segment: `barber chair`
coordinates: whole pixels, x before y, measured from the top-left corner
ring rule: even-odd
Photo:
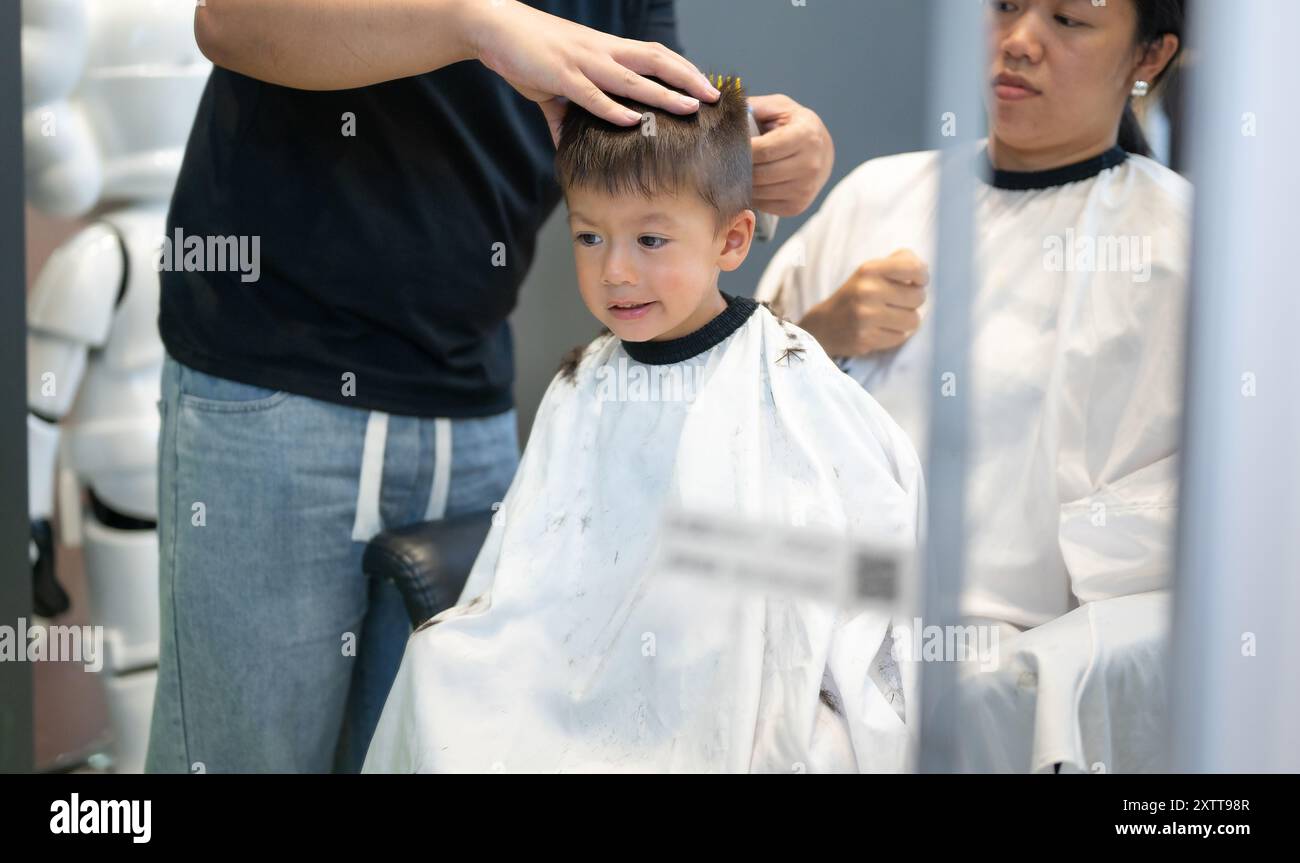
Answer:
[[[363,556],[363,570],[368,577],[392,581],[400,592],[412,625],[416,626],[455,604],[466,582],[474,562],[491,526],[493,513],[487,511],[420,523],[380,533],[369,542]]]

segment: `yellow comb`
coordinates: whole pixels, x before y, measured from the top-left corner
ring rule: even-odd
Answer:
[[[721,92],[729,88],[738,92],[742,89],[742,79],[738,76],[730,76],[719,74],[710,76],[710,83]]]

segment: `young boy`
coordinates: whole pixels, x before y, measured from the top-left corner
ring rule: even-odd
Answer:
[[[367,771],[834,771],[902,769],[906,747],[900,693],[880,672],[889,659],[888,616],[882,612],[846,613],[806,600],[655,576],[653,564],[661,515],[668,509],[724,514],[729,518],[915,541],[921,495],[920,468],[906,437],[866,393],[839,370],[811,338],[750,300],[719,293],[718,277],[743,263],[754,233],[747,106],[738,81],[727,79],[720,101],[684,118],[645,108],[640,128],[619,129],[571,106],[562,130],[556,169],[568,203],[579,289],[591,313],[608,329],[559,373],[546,394],[517,474],[458,604],[414,632],[366,759]]]

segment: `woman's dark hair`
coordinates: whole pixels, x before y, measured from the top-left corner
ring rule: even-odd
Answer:
[[[1152,92],[1173,73],[1175,63],[1182,50],[1185,13],[1185,0],[1134,0],[1138,20],[1137,27],[1137,42],[1144,48],[1159,40],[1168,33],[1177,37],[1179,41],[1178,49],[1155,80],[1150,82]],[[1152,152],[1130,100],[1125,107],[1119,128],[1118,145],[1127,152],[1149,157]]]

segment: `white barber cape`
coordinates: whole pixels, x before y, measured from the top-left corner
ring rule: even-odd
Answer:
[[[1052,621],[1000,642],[997,668],[985,670],[972,663],[964,668],[958,693],[962,735],[960,748],[963,769],[973,772],[1035,772],[1096,773],[1169,772],[1169,725],[1166,699],[1169,628],[1172,614],[1168,589],[1091,601]]]
[[[897,350],[838,361],[904,428],[923,458],[928,450],[928,400],[934,392],[969,397],[965,614],[1002,623],[1003,634],[1053,621],[1080,604],[1157,590],[1170,584],[1177,478],[1183,332],[1188,272],[1191,187],[1182,177],[1149,159],[1112,151],[1094,160],[1051,172],[996,172],[976,190],[977,265],[981,280],[973,307],[969,381],[929,380],[934,328],[923,323],[917,334]],[[832,191],[825,204],[775,256],[756,294],[794,321],[841,286],[862,262],[907,247],[934,265],[938,156],[926,151],[873,160],[861,165]],[[1061,706],[1059,714],[1039,722],[1044,738],[1082,740],[1077,708]],[[1109,654],[1105,646],[1074,639],[1072,666],[1105,677],[1097,658]],[[1017,768],[1041,768],[1061,747],[1044,747]],[[1148,629],[1163,636],[1167,623],[1151,615]],[[1000,644],[1004,658],[1017,652],[1014,637]],[[935,274],[929,294],[943,291],[942,274]],[[1079,742],[1072,753],[1095,748]]]
[[[458,604],[413,633],[366,758],[367,772],[705,771],[709,772],[892,771],[903,769],[908,736],[896,702],[896,679],[880,673],[888,658],[888,613],[883,610],[848,612],[802,600],[654,576],[651,565],[660,515],[669,506],[787,524],[799,523],[914,543],[923,494],[919,464],[910,443],[882,409],[834,365],[807,334],[747,300],[728,297],[728,309],[701,332],[672,342],[626,346],[608,334],[588,345],[572,379],[557,374],[542,402],[521,465]]]

